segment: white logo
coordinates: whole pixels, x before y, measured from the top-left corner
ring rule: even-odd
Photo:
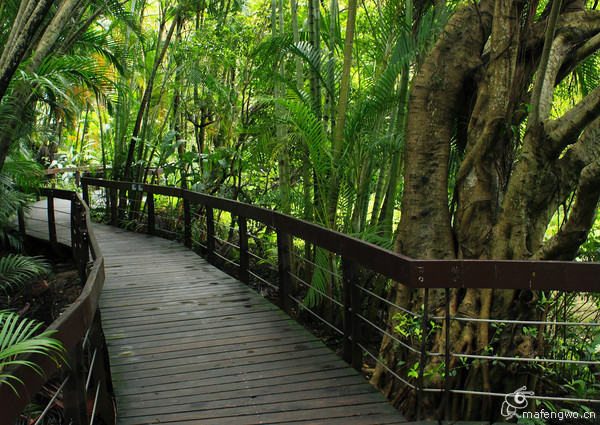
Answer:
[[[534,395],[533,391],[528,391],[525,385],[514,392],[505,396],[505,400],[502,405],[501,409],[501,413],[506,419],[510,419],[517,416],[517,411],[523,409],[527,407],[528,403],[526,396],[528,395],[530,396]]]

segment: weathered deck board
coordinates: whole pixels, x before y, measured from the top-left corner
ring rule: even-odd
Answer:
[[[164,423],[179,424],[219,424],[298,423],[379,424],[407,422],[385,399],[358,374],[314,337],[277,308],[240,282],[213,267],[190,251],[174,242],[96,224],[93,228],[105,258],[106,281],[101,301],[102,320],[109,350],[118,406],[118,424],[126,425]],[[47,231],[41,209],[34,209],[28,226],[31,233],[42,237]],[[68,242],[67,226],[58,226],[59,240]],[[68,204],[57,200],[55,209],[68,212]],[[69,218],[64,212],[57,215],[57,222]]]

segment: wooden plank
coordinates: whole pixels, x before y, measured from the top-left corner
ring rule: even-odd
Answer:
[[[115,362],[115,373],[126,373],[131,379],[146,378],[153,376],[160,378],[166,374],[207,371],[217,368],[222,372],[229,368],[250,367],[258,367],[261,371],[265,363],[271,363],[270,367],[288,368],[294,366],[297,360],[310,360],[329,354],[318,349],[300,351],[296,350],[280,350],[274,353],[268,351],[263,356],[249,355],[248,351],[257,351],[258,347],[248,347],[248,349],[236,351],[232,353],[217,352],[209,355],[204,355],[197,353],[188,354],[180,359],[169,359],[162,361],[135,363],[135,356],[132,361],[129,357],[121,364]]]
[[[241,309],[235,306],[222,309],[223,316],[219,316],[219,309],[199,309],[192,311],[186,311],[175,314],[171,313],[162,315],[157,312],[149,317],[155,318],[154,326],[161,326],[160,320],[162,319],[166,323],[188,318],[202,319],[200,318],[209,319],[213,318],[216,320],[233,320],[237,317],[246,310],[251,310],[257,312],[263,312],[270,311],[267,306],[255,306],[251,304],[244,304]],[[107,329],[115,327],[127,327],[141,325],[151,325],[147,317],[131,317],[122,319],[117,316],[118,310],[112,310],[114,315],[106,319]],[[122,304],[125,310],[126,305]],[[106,312],[110,314],[111,312]]]
[[[338,382],[331,382],[330,387],[318,388],[307,388],[303,391],[294,391],[284,392],[266,391],[258,395],[254,395],[249,391],[245,391],[241,394],[236,394],[231,397],[223,394],[219,397],[204,397],[202,403],[202,410],[208,410],[230,408],[256,407],[270,405],[275,403],[280,404],[294,402],[310,401],[328,399],[343,399],[365,394],[364,383],[348,385],[342,385]],[[127,410],[127,416],[144,416],[156,414],[183,412],[196,409],[197,397],[189,397],[185,398],[171,399],[169,403],[160,404],[154,403],[149,403],[144,406],[133,402]]]
[[[171,293],[163,295],[164,303],[157,302],[156,299],[148,298],[148,294],[136,292],[130,293],[118,294],[128,298],[135,297],[140,300],[140,304],[130,311],[129,316],[123,316],[124,320],[128,317],[138,317],[152,315],[167,315],[175,313],[209,312],[212,310],[219,310],[228,315],[230,311],[237,312],[240,308],[251,309],[273,310],[270,306],[255,297],[248,297],[247,293],[242,293],[229,299],[217,293],[204,297],[198,294],[196,299],[186,299],[181,296],[175,296]],[[118,309],[119,305],[111,308],[106,307],[106,311]],[[191,290],[190,298],[194,297],[195,293]],[[119,298],[113,297],[113,302],[118,302]],[[161,297],[160,292],[154,296]],[[246,310],[241,310],[242,314]]]
[[[271,337],[292,334],[293,328],[275,328],[272,323],[266,323],[267,326],[262,326],[261,322],[258,325],[254,324],[245,324],[231,331],[227,327],[214,329],[199,328],[195,327],[190,329],[186,328],[182,328],[175,333],[174,331],[157,333],[143,336],[139,336],[134,333],[129,337],[111,338],[109,344],[116,348],[120,346],[127,346],[133,342],[140,345],[145,344],[149,346],[160,344],[165,345],[169,345],[174,342],[193,341],[200,339],[204,339],[208,336],[213,335],[217,332],[221,339],[228,338],[239,338],[250,333],[254,336],[266,335]],[[309,343],[316,342],[308,340]]]
[[[274,333],[249,338],[237,343],[229,342],[225,344],[226,340],[221,338],[207,339],[201,343],[197,342],[185,343],[163,347],[149,346],[121,346],[121,353],[117,359],[126,357],[126,362],[130,364],[130,358],[139,359],[146,355],[161,360],[160,354],[170,354],[171,358],[175,352],[177,357],[187,357],[191,366],[207,361],[214,361],[214,367],[218,366],[220,359],[226,358],[229,363],[242,352],[242,358],[250,350],[254,351],[263,350],[263,357],[258,360],[263,361],[269,356],[275,356],[282,353],[291,358],[298,356],[308,356],[301,351],[311,342],[295,335],[277,340],[278,344],[269,345],[269,341],[273,342]],[[184,367],[188,362],[183,360],[176,363],[176,367]],[[313,354],[327,352],[313,349]],[[163,364],[162,367],[170,367],[174,365]],[[221,344],[216,349],[213,344]],[[133,367],[127,371],[133,371]],[[170,358],[168,355],[162,357]]]
[[[181,330],[183,331],[196,332],[206,328],[206,323],[190,318],[171,322],[167,322],[157,326],[153,324],[140,325],[135,327],[135,332],[130,332],[127,335],[125,329],[121,329],[118,325],[118,320],[114,320],[115,326],[112,327],[117,331],[111,333],[107,339],[111,341],[118,340],[126,338],[132,341],[139,338],[144,339],[149,337],[156,336],[159,340],[166,334],[177,335],[176,331]],[[247,314],[244,321],[246,326],[251,327],[256,323],[260,323],[273,317],[268,310],[264,312],[253,312],[253,315]],[[211,324],[210,328],[216,331],[221,331],[229,328],[229,321],[222,320]]]
[[[187,411],[171,412],[172,407],[167,408],[161,413],[150,415],[144,414],[131,418],[121,416],[119,423],[125,424],[152,423],[180,423],[184,421],[211,419],[220,419],[225,423],[229,423],[229,418],[244,416],[252,416],[251,423],[279,423],[290,419],[299,420],[323,419],[331,417],[331,411],[339,409],[338,413],[341,417],[366,416],[373,413],[380,413],[390,405],[373,394],[362,394],[337,397],[333,397],[310,400],[290,401],[266,404],[258,406],[252,405],[236,407],[227,404],[227,400],[217,403],[207,403],[199,402],[189,406]],[[362,423],[373,424],[368,421]]]
[[[258,377],[267,374],[272,377],[282,377],[294,372],[282,369],[283,364],[279,362],[273,362],[256,365],[234,365],[220,369],[216,369],[208,365],[204,368],[200,368],[189,371],[179,371],[166,374],[160,374],[153,376],[146,375],[137,378],[124,381],[122,377],[130,375],[128,373],[120,374],[114,374],[121,379],[116,379],[115,387],[121,387],[154,388],[154,390],[167,391],[166,388],[179,388],[185,382],[191,382],[198,386],[209,385],[209,382],[218,383],[224,382],[251,374]],[[321,371],[324,380],[327,377],[323,372],[332,368],[348,366],[333,363],[329,353],[309,358],[302,357],[293,362],[295,368],[301,368],[305,371]]]
[[[177,287],[173,288],[162,284],[155,287],[141,283],[131,285],[123,288],[108,290],[104,293],[106,299],[110,298],[123,299],[123,297],[139,295],[146,295],[145,299],[140,301],[140,303],[144,302],[160,305],[162,300],[165,300],[164,296],[177,301],[188,301],[197,305],[198,299],[192,301],[192,297],[198,297],[202,300],[213,297],[217,298],[221,304],[229,297],[236,296],[246,296],[250,293],[244,288],[234,285],[228,288],[212,289],[215,287],[207,280],[193,283],[187,286]],[[116,308],[108,303],[105,308]],[[148,290],[152,290],[152,294],[148,294]],[[136,302],[136,306],[140,304]]]
[[[139,394],[126,395],[120,396],[120,404],[127,403],[137,403],[139,407],[168,404],[174,399],[183,401],[190,397],[197,397],[200,393],[203,399],[207,401],[225,398],[244,398],[248,396],[244,392],[258,390],[262,395],[301,391],[339,386],[361,384],[365,383],[359,377],[353,374],[349,374],[346,368],[328,371],[328,380],[322,379],[322,374],[317,372],[282,377],[273,380],[278,385],[265,385],[265,380],[261,379],[249,380],[242,380],[235,382],[222,383],[208,386],[181,388],[162,393],[151,392]]]
[[[163,379],[160,387],[161,391],[156,392],[155,380],[137,381],[135,387],[130,385],[118,385],[118,394],[133,396],[153,394],[162,397],[167,397],[170,392],[196,388],[199,398],[203,394],[225,386],[241,386],[245,388],[260,388],[266,386],[277,386],[286,382],[291,382],[317,376],[322,380],[325,372],[334,378],[340,374],[346,375],[351,372],[345,363],[332,363],[330,357],[317,357],[311,362],[299,362],[293,370],[283,371],[277,368],[272,369],[265,367],[257,371],[246,371],[240,370],[238,374],[232,369],[225,371],[234,373],[205,372],[201,371],[183,375],[186,379],[173,379],[169,382],[167,378]]]

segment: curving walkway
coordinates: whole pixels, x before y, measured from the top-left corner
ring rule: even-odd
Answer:
[[[281,423],[328,424],[380,424],[407,423],[405,419],[367,381],[309,333],[269,302],[240,282],[212,266],[182,245],[155,237],[128,232],[96,223],[93,228],[105,258],[106,280],[101,301],[102,322],[108,346],[118,408],[118,425],[166,423],[177,424],[266,424]],[[27,224],[29,234],[47,237],[45,201],[35,204]],[[56,200],[58,240],[68,241],[68,202]]]

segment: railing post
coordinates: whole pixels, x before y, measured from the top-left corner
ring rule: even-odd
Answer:
[[[280,230],[277,230],[278,263],[279,285],[279,305],[281,309],[289,315],[291,312],[290,294],[291,290],[291,278],[290,273],[291,269],[290,250],[291,243],[290,242],[290,235]]]
[[[207,261],[213,265],[215,261],[215,245],[214,222],[214,217],[213,208],[206,206],[206,222],[207,244],[206,242],[207,250]]]
[[[72,421],[73,425],[89,425],[89,420],[87,410],[87,400],[85,388],[85,372],[83,360],[83,353],[82,342],[80,341],[75,346],[70,354],[68,363],[70,367],[67,378],[68,380],[63,390],[63,401],[66,424]]]
[[[87,182],[84,180],[81,181],[82,196],[84,201],[88,207],[90,206],[89,197],[89,188]]]
[[[239,239],[240,255],[240,261],[239,278],[243,283],[248,284],[249,282],[249,260],[248,245],[247,222],[246,217],[238,216]]]
[[[183,200],[184,218],[184,246],[191,249],[192,245],[192,239],[191,220],[190,201],[186,199]]]
[[[156,225],[155,209],[154,194],[148,191],[147,195],[146,200],[148,211],[148,234],[155,235]]]
[[[24,238],[26,235],[26,230],[25,215],[23,206],[20,206],[17,211],[18,226],[20,235]]]
[[[450,363],[451,359],[450,346],[450,329],[451,325],[450,308],[450,288],[445,288],[445,361],[444,388],[445,421],[449,421],[450,407]]]
[[[77,205],[76,203],[77,199],[74,195],[71,200],[70,217],[70,226],[71,246],[73,257],[77,266],[79,266],[79,261],[80,245],[81,239],[79,234],[80,226],[80,217],[77,213]]]
[[[113,188],[109,188],[110,206],[110,215],[111,225],[117,227],[118,225],[117,194],[117,189]]]
[[[421,407],[423,404],[424,376],[426,356],[427,343],[426,339],[428,323],[428,315],[429,289],[425,287],[424,291],[423,312],[421,326],[421,343],[419,361],[418,386],[417,403],[417,421],[421,420]]]
[[[85,209],[83,205],[75,195],[74,196],[71,203],[71,242],[74,256],[82,286],[84,285],[87,278],[87,267],[89,260],[89,250]]]
[[[53,190],[49,190],[47,198],[47,204],[48,226],[49,240],[52,246],[52,247],[56,247],[57,243],[57,236],[55,216],[54,199],[54,194]]]
[[[344,323],[343,352],[343,357],[346,362],[352,365],[353,368],[360,372],[362,368],[362,350],[359,344],[361,337],[361,330],[359,314],[361,307],[361,294],[358,285],[358,268],[355,263],[342,257],[343,293]]]

